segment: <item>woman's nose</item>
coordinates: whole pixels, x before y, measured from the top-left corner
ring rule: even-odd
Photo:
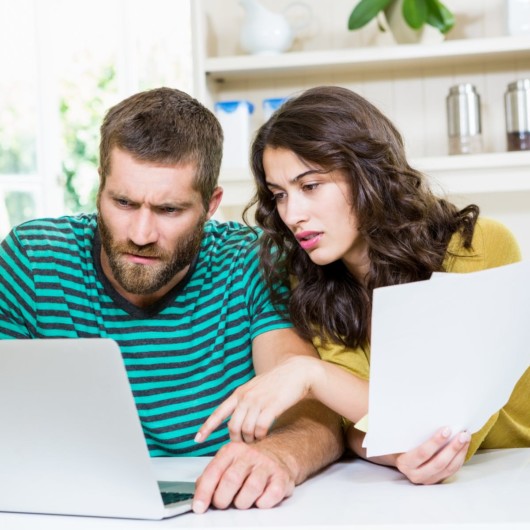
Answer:
[[[303,200],[295,196],[293,196],[286,198],[284,208],[284,215],[280,214],[285,224],[292,227],[296,226],[302,222],[307,220],[309,216],[307,206]]]

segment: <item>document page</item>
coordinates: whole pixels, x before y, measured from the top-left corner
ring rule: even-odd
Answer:
[[[530,364],[530,264],[525,261],[497,268],[465,274],[438,274],[430,280],[381,288],[374,290],[372,325],[368,428],[364,443],[368,456],[405,452],[423,443],[441,427],[450,426],[454,435],[465,429],[472,433],[480,429],[490,416],[505,405],[516,383]]]

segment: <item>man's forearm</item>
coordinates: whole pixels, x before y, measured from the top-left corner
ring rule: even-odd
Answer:
[[[344,442],[340,416],[321,403],[313,399],[305,399],[289,409],[276,420],[270,434],[262,440],[256,443],[260,448],[273,454],[282,461],[290,471],[295,484],[299,484],[324,467],[338,459],[344,452]]]

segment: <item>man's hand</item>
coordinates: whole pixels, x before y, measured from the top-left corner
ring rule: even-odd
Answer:
[[[214,458],[207,466],[197,481],[192,510],[196,513],[204,513],[210,505],[223,509],[233,505],[239,509],[247,509],[255,505],[259,508],[271,508],[293,493],[295,485],[295,478],[291,474],[286,464],[272,452],[263,447],[236,442],[231,442],[221,448]]]
[[[223,509],[232,505],[240,509],[245,509],[255,506],[259,508],[271,508],[293,493],[294,487],[340,456],[344,448],[340,418],[321,403],[311,399],[306,399],[289,409],[276,420],[272,433],[263,439],[251,444],[240,442],[231,442],[222,447],[206,468],[196,484],[193,509],[197,513],[202,513],[211,505]]]

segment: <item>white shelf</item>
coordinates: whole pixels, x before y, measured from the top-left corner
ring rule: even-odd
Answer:
[[[514,192],[530,192],[530,151],[522,151],[520,152],[494,153],[475,155],[465,155],[414,159],[410,163],[429,177],[433,189],[442,191],[450,195]]]
[[[406,45],[318,51],[290,52],[281,54],[261,56],[247,55],[205,58],[204,71],[211,79],[216,81],[269,75],[273,74],[277,77],[291,76],[301,74],[343,72],[347,68],[348,72],[363,71],[380,71],[386,68],[395,68],[404,69],[446,64],[452,64],[455,60],[460,65],[479,61],[493,63],[507,58],[530,57],[530,37],[503,37],[446,41],[430,45]]]

